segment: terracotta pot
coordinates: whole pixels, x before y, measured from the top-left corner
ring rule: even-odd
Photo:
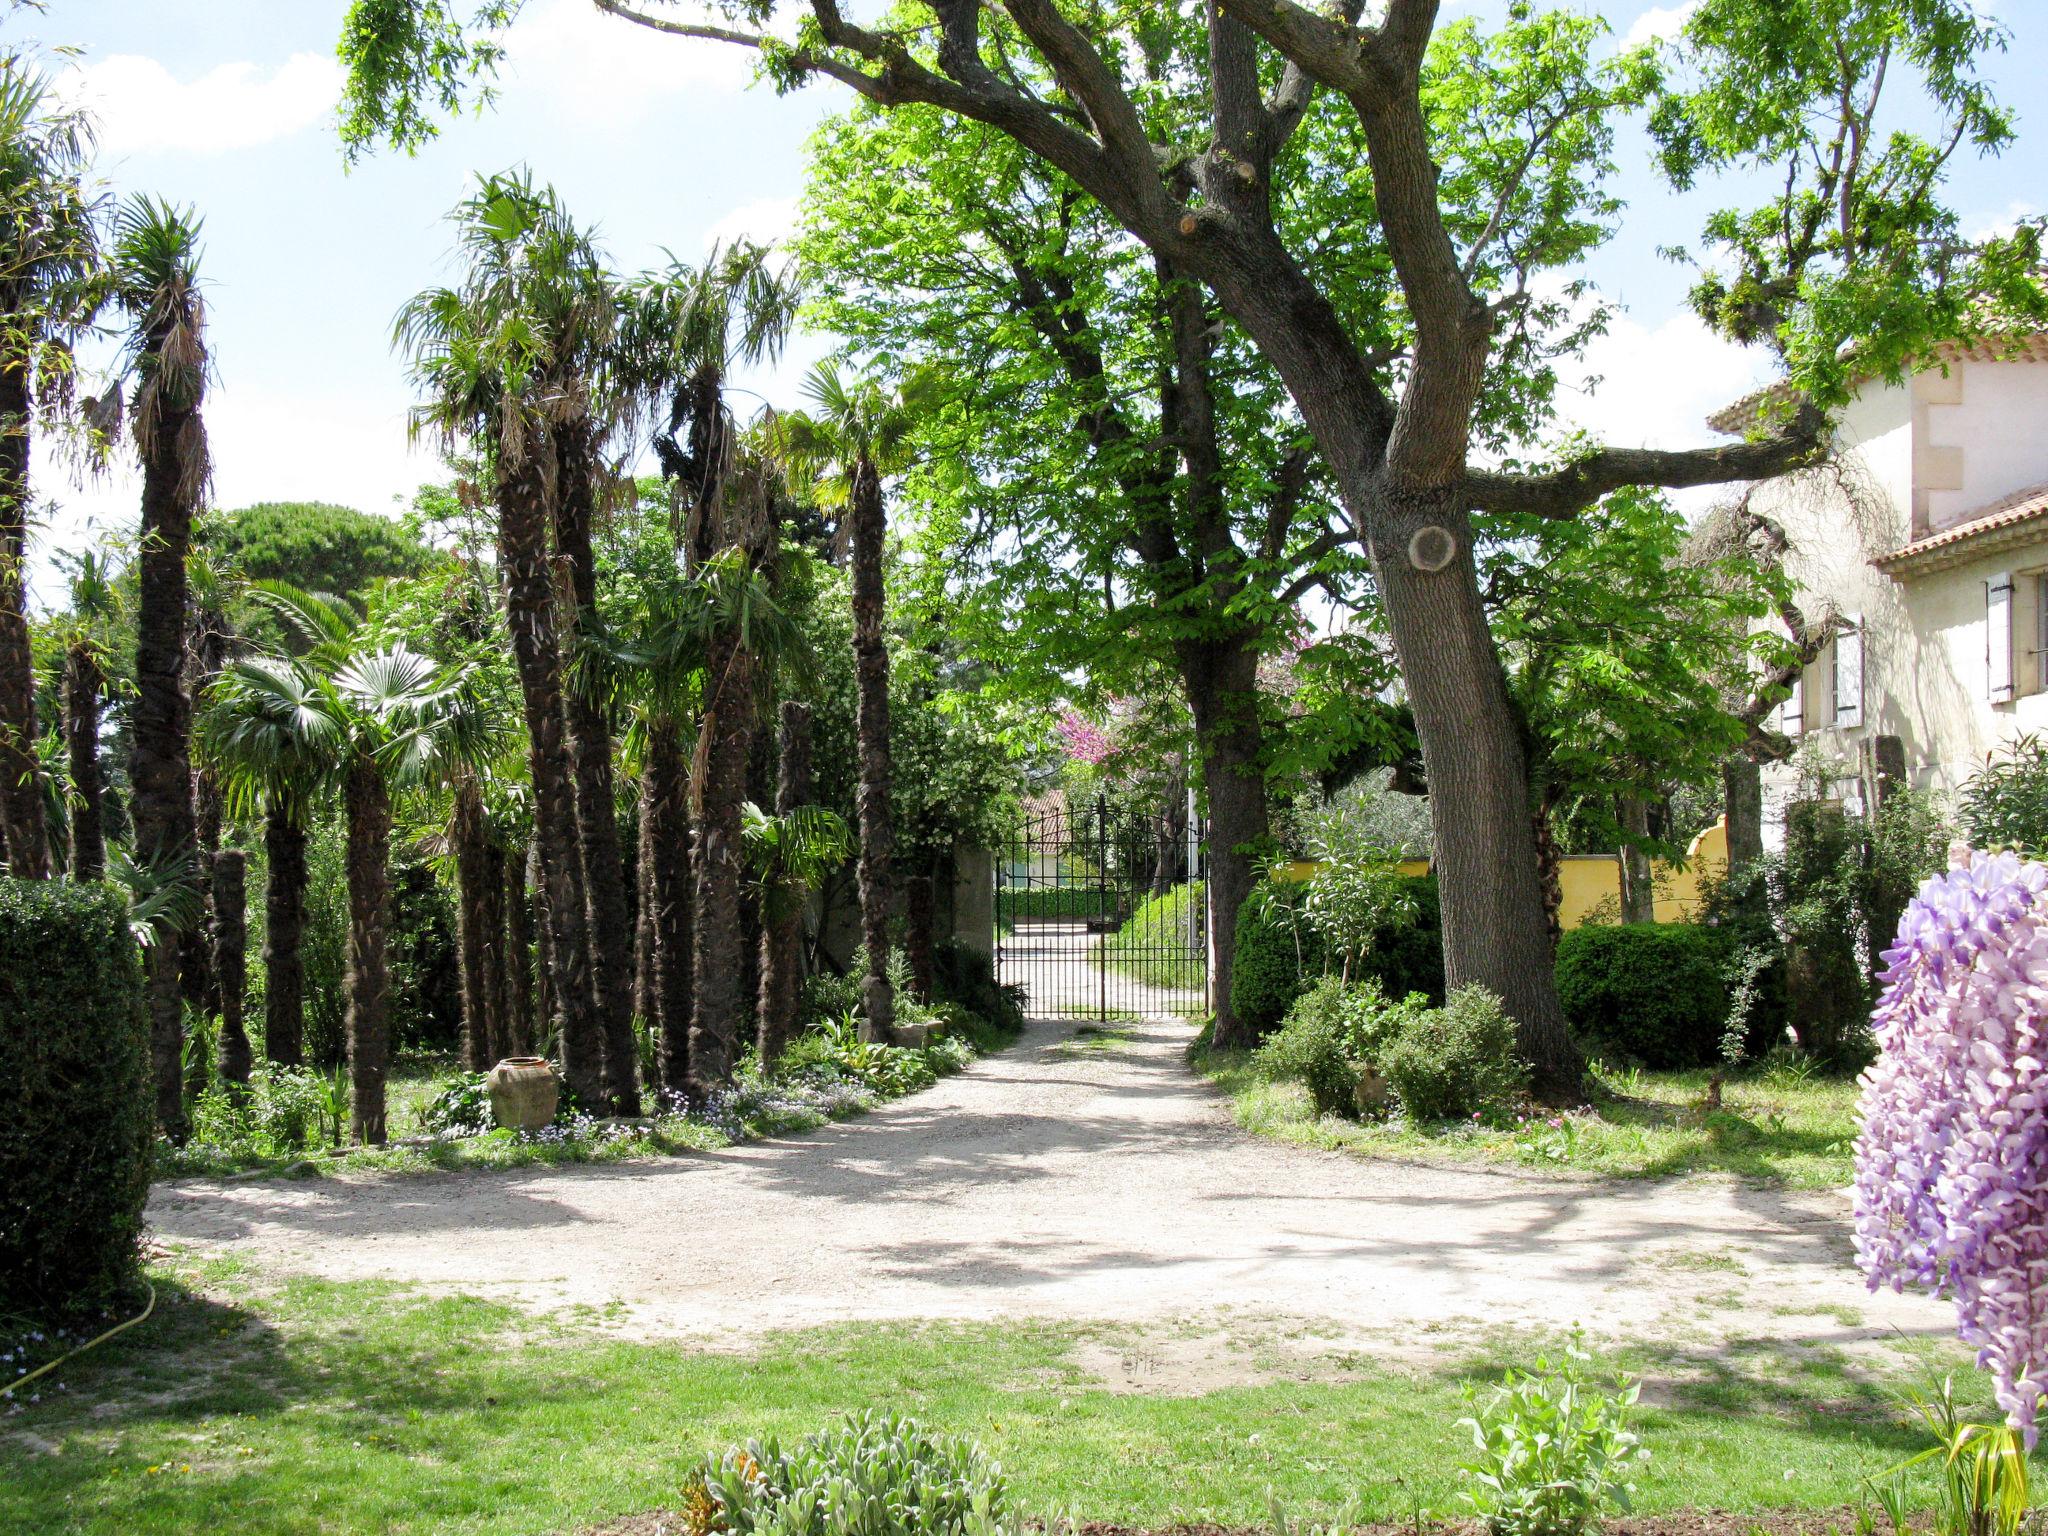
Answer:
[[[1361,1065],[1353,1092],[1354,1105],[1361,1118],[1371,1120],[1384,1118],[1392,1106],[1392,1092],[1390,1083],[1371,1065]]]
[[[501,1060],[487,1075],[486,1081],[496,1126],[527,1132],[537,1131],[552,1123],[560,1098],[560,1084],[550,1063],[540,1057],[514,1057]]]

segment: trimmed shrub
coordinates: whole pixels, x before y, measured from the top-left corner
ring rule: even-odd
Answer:
[[[1254,892],[1241,907],[1233,952],[1231,995],[1234,1012],[1255,1035],[1271,1032],[1293,1003],[1328,969],[1322,941],[1305,919],[1290,915],[1284,904],[1287,892],[1269,896],[1271,886]],[[1439,898],[1434,876],[1403,877],[1413,898],[1411,916],[1404,922],[1386,924],[1374,933],[1371,946],[1353,970],[1352,982],[1375,981],[1386,998],[1401,998],[1419,992],[1436,1004],[1444,999],[1444,973]]]
[[[1731,936],[1722,928],[1677,923],[1582,927],[1564,934],[1557,950],[1555,979],[1571,1029],[1591,1048],[1659,1069],[1705,1066],[1718,1061],[1730,1009]]]
[[[1504,1105],[1527,1090],[1528,1066],[1516,1053],[1515,1030],[1498,997],[1476,984],[1452,992],[1444,1006],[1412,1016],[1382,1055],[1380,1066],[1411,1122],[1459,1118]]]
[[[135,1274],[142,1211],[150,1183],[153,1139],[149,1037],[142,1008],[141,975],[124,893],[112,885],[0,880],[0,1058],[7,1062],[13,1099],[0,1122],[0,1311],[48,1317],[103,1309]]]
[[[1099,885],[1067,887],[998,887],[996,894],[997,920],[1087,918],[1107,915],[1115,911],[1119,893]]]

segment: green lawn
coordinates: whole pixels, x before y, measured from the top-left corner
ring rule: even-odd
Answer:
[[[1293,1516],[1326,1516],[1354,1496],[1364,1519],[1407,1520],[1419,1509],[1454,1513],[1463,1387],[1494,1381],[1503,1362],[1532,1356],[1536,1340],[1408,1344],[1406,1366],[1355,1355],[1322,1359],[1301,1379],[1186,1396],[1105,1391],[1071,1357],[1076,1346],[1124,1347],[1117,1329],[1049,1324],[842,1326],[768,1337],[757,1348],[623,1342],[576,1321],[535,1321],[500,1303],[298,1279],[269,1289],[228,1263],[158,1267],[159,1315],[67,1369],[16,1415],[0,1411],[0,1530],[43,1533],[534,1533],[566,1531],[670,1501],[692,1460],[706,1448],[770,1432],[792,1438],[856,1407],[891,1407],[982,1440],[1014,1479],[1025,1511],[1150,1525],[1199,1520],[1265,1524],[1270,1488]],[[1832,1349],[1771,1346],[1698,1357],[1641,1353],[1624,1360],[1651,1384],[1638,1424],[1653,1455],[1640,1474],[1638,1508],[1829,1509],[1855,1499],[1860,1481],[1918,1448],[1882,1384],[1854,1373]],[[742,1213],[731,1229],[709,1240],[745,1241]],[[1947,1345],[1922,1350],[1950,1362]]]
[[[1232,1098],[1236,1121],[1246,1129],[1282,1140],[1358,1153],[1498,1164],[1633,1177],[1715,1172],[1767,1180],[1798,1188],[1838,1187],[1851,1179],[1857,1092],[1854,1082],[1793,1074],[1731,1077],[1724,1085],[1720,1110],[1706,1106],[1710,1072],[1637,1073],[1596,1078],[1592,1107],[1569,1116],[1536,1115],[1523,1125],[1501,1130],[1463,1123],[1411,1127],[1404,1122],[1366,1123],[1314,1114],[1305,1089],[1293,1082],[1268,1082],[1252,1069],[1246,1054],[1196,1050],[1193,1065]]]

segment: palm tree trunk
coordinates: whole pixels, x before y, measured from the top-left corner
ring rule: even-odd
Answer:
[[[18,879],[47,879],[51,873],[49,838],[36,742],[38,737],[33,661],[26,607],[26,536],[30,486],[29,370],[17,347],[26,339],[16,336],[0,369],[0,821],[5,827],[10,872]],[[19,329],[19,319],[10,322],[10,329]]]
[[[246,854],[239,849],[223,849],[213,856],[211,878],[215,923],[214,971],[220,990],[219,1072],[223,1080],[235,1088],[247,1090],[253,1058],[244,1022],[244,996],[246,988]]]
[[[462,1039],[465,1068],[473,1072],[486,1071],[492,1063],[492,1049],[498,1026],[494,1017],[491,953],[495,943],[490,916],[501,896],[488,865],[488,837],[481,791],[473,775],[464,772],[455,782],[451,834],[457,874],[458,953],[463,1017]]]
[[[297,1066],[303,1063],[304,999],[302,950],[308,877],[306,829],[293,803],[287,797],[273,797],[267,808],[265,826],[266,876],[265,993],[265,1048],[267,1059],[277,1066]]]
[[[687,768],[678,724],[670,719],[650,723],[643,787],[643,858],[651,868],[648,890],[654,961],[654,1012],[650,1018],[659,1035],[658,1060],[662,1088],[674,1094],[687,1091],[694,984],[694,868]]]
[[[802,972],[803,892],[797,890],[781,893],[781,899],[764,902],[761,944],[759,1005],[757,1011],[758,1049],[764,1070],[773,1067],[785,1049],[796,1022]],[[784,700],[779,707],[780,755],[775,809],[778,816],[786,817],[811,800],[811,708],[799,700]]]
[[[99,732],[103,673],[95,654],[86,645],[75,645],[66,653],[63,718],[73,795],[70,823],[70,875],[76,881],[100,880],[105,873],[105,854],[102,781],[99,760]]]
[[[689,1033],[688,1092],[699,1101],[730,1082],[744,1005],[740,905],[743,881],[742,814],[751,733],[753,660],[735,629],[725,629],[713,637],[707,649],[707,677],[713,681],[702,724],[694,779],[696,840],[693,940],[693,1012]]]
[[[485,983],[489,1028],[484,1055],[489,1065],[514,1053],[510,1050],[511,980],[514,956],[508,931],[506,853],[503,844],[495,835],[487,837],[481,851],[485,889],[480,916],[486,935],[485,956]]]
[[[889,664],[884,634],[885,598],[883,557],[886,526],[881,482],[873,465],[863,456],[853,475],[849,510],[852,526],[851,598],[856,664],[856,714],[859,766],[857,795],[861,928],[866,957],[862,1039],[879,1042],[889,1041],[894,1021],[894,1003],[888,974],[894,838],[891,786],[889,703]]]
[[[350,917],[346,987],[349,1062],[353,1089],[352,1131],[360,1145],[382,1145],[386,1139],[386,1073],[389,1049],[387,939],[389,915],[389,842],[391,821],[388,788],[376,763],[359,759],[349,765],[344,789],[347,825],[346,870]]]
[[[567,722],[574,765],[576,818],[584,871],[595,1005],[599,1015],[605,1096],[614,1114],[630,1116],[639,1113],[638,1053],[632,1025],[633,953],[625,872],[616,819],[611,727],[605,710],[572,686],[567,694]],[[574,424],[560,433],[555,526],[557,548],[569,566],[571,598],[562,631],[573,634],[582,614],[595,613],[596,579],[592,532],[596,493],[594,457],[587,424]]]
[[[529,852],[516,848],[503,854],[502,867],[505,892],[506,942],[504,1033],[499,1049],[501,1055],[530,1055],[533,1051],[537,1016],[535,972],[535,922],[528,889]]]
[[[212,907],[211,859],[220,845],[224,813],[223,797],[217,779],[208,768],[194,764],[190,784],[193,812],[195,874],[202,907],[198,920],[181,938],[181,981],[186,1004],[204,1016],[219,1017],[220,989],[213,965],[215,946],[215,918]],[[187,645],[187,698],[198,700],[226,660],[226,635],[201,614],[192,619],[192,632]],[[202,1077],[192,1082],[195,1094],[205,1084]]]
[[[649,819],[650,778],[643,769],[640,779],[633,872],[635,898],[634,915],[634,1014],[645,1027],[654,1029],[659,1011],[654,901],[651,892],[654,876]]]
[[[138,581],[136,696],[130,713],[132,809],[136,862],[191,880],[195,841],[189,748],[191,706],[185,687],[188,590],[185,563],[190,543],[195,491],[179,450],[196,412],[165,406],[142,458],[143,479]],[[151,948],[148,991],[159,1129],[177,1141],[185,1134],[181,1071],[183,1002],[178,983],[179,935],[166,933]]]
[[[521,685],[534,796],[535,846],[546,932],[542,948],[551,1000],[560,1022],[560,1055],[565,1083],[583,1106],[591,1110],[606,1102],[603,1059],[604,1037],[591,975],[589,934],[572,759],[566,740],[555,587],[549,567],[544,489],[531,460],[516,466],[499,465],[498,493],[500,562],[507,597],[507,620]]]

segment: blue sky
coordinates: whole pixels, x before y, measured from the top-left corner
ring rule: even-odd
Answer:
[[[332,52],[347,0],[53,0],[46,14],[9,29],[83,50],[67,85],[102,114],[102,171],[117,191],[147,190],[197,207],[206,219],[205,269],[219,382],[210,410],[218,504],[318,498],[389,513],[438,468],[430,452],[408,450],[404,426],[409,387],[388,343],[391,317],[410,293],[449,276],[446,214],[477,174],[526,163],[601,231],[615,261],[629,271],[658,261],[663,247],[694,260],[716,236],[772,237],[787,229],[801,182],[802,141],[820,116],[846,104],[839,88],[821,85],[784,97],[750,86],[747,60],[733,49],[655,36],[594,12],[587,0],[527,0],[495,110],[446,124],[440,140],[412,158],[382,153],[346,171],[332,124],[340,73]],[[1675,200],[1646,174],[1637,135],[1624,128],[1622,189],[1638,212],[1592,270],[1602,289],[1627,309],[1585,365],[1605,383],[1570,398],[1573,417],[1616,441],[1678,445],[1707,439],[1700,417],[1753,382],[1756,364],[1707,338],[1679,309],[1685,280],[1654,248],[1693,236],[1708,199]],[[1969,227],[1986,227],[2048,202],[2048,126],[2022,119],[2020,143],[2001,162],[1959,170],[1953,196]],[[38,595],[54,596],[49,553],[83,545],[98,527],[132,528],[136,494],[125,473],[78,488],[47,472],[42,479],[57,504],[39,539]],[[1995,70],[2006,98],[2031,115],[2035,82],[2048,76],[2048,2],[2002,0],[2015,41]],[[1624,35],[1671,27],[1683,4],[1612,0],[1596,8]],[[809,337],[757,388],[789,404],[797,375],[828,343]]]

